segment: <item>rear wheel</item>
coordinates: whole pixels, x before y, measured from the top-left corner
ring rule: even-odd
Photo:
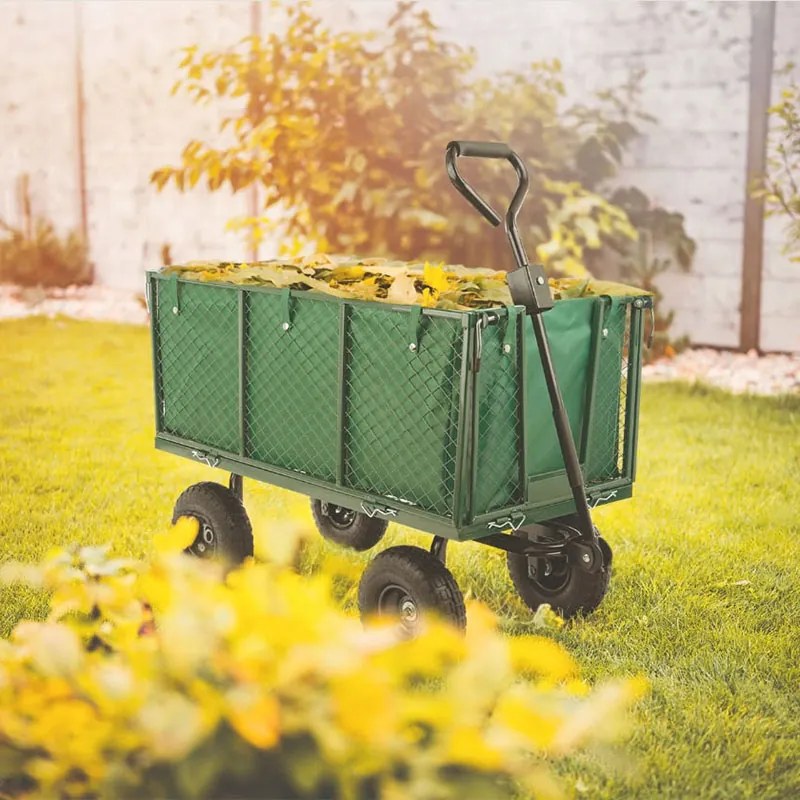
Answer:
[[[228,487],[212,482],[202,482],[191,486],[182,493],[175,504],[172,520],[174,524],[180,517],[187,516],[197,519],[199,526],[198,535],[186,553],[202,558],[218,557],[231,564],[237,564],[253,554],[253,544],[252,527],[245,509],[241,501]]]
[[[603,556],[603,565],[598,572],[591,573],[567,561],[566,556],[546,557],[529,557],[509,552],[507,556],[508,571],[518,594],[530,609],[536,611],[541,604],[548,603],[566,619],[580,613],[588,614],[597,608],[607,592],[611,575],[612,551],[607,542],[598,535],[598,544]],[[567,524],[576,524],[566,519]]]
[[[388,524],[386,520],[370,517],[365,514],[331,503],[327,503],[313,498],[311,502],[312,511],[316,525],[323,537],[341,546],[360,551],[365,551],[375,546],[384,536]]]
[[[396,620],[402,631],[409,635],[415,635],[429,617],[438,617],[463,630],[466,626],[466,613],[462,594],[453,576],[444,564],[427,550],[411,546],[396,546],[381,552],[371,563],[363,574],[359,587],[359,606],[362,618],[379,617]]]

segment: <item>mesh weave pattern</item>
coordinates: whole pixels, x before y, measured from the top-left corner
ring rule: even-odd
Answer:
[[[482,331],[482,349],[484,354],[477,378],[478,416],[477,475],[473,511],[477,515],[519,503],[523,501],[520,461],[522,455],[520,373],[519,363],[520,327],[516,318],[513,322],[517,330],[510,353],[503,353],[506,319],[502,319],[500,324],[487,327]]]
[[[346,347],[346,392],[345,431],[346,484],[366,492],[395,498],[444,516],[452,516],[456,463],[457,419],[461,362],[461,321],[458,317],[422,316],[418,350],[411,352],[408,314],[359,304],[351,308]]]
[[[237,452],[239,439],[238,342],[238,294],[235,289],[219,286],[210,287],[178,282],[175,295],[170,295],[165,281],[156,281],[156,361],[159,366],[157,375],[162,403],[160,411],[162,431],[230,452]]]
[[[590,446],[587,467],[587,484],[597,484],[618,478],[623,474],[625,446],[630,326],[631,322],[631,306],[627,303],[613,303],[606,312],[603,323],[605,334],[603,338],[597,378],[594,415],[590,435]]]
[[[245,425],[246,455],[257,461],[310,475],[329,482],[335,481],[338,440],[338,386],[339,304],[303,298],[289,302],[291,322],[287,330],[283,326],[287,319],[285,298],[277,293],[247,292],[245,322]]]

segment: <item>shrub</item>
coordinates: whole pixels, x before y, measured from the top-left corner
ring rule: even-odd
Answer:
[[[768,172],[756,194],[764,197],[768,216],[777,215],[786,218],[786,236],[785,251],[792,261],[800,262],[800,177],[800,102],[800,84],[793,78],[781,91],[780,101],[769,109],[773,127],[769,137]],[[782,72],[791,72],[795,66],[789,63]]]
[[[507,798],[516,788],[535,796],[554,796],[558,787],[546,763],[578,748],[618,737],[624,708],[641,691],[637,681],[610,682],[591,690],[578,679],[574,660],[551,639],[536,635],[509,639],[497,633],[494,616],[480,606],[471,607],[467,637],[436,623],[414,641],[402,641],[390,627],[363,629],[358,621],[341,612],[331,598],[331,579],[323,575],[304,577],[274,565],[249,563],[223,577],[219,566],[167,552],[148,564],[109,558],[102,548],[57,553],[40,568],[6,567],[6,579],[35,581],[53,591],[49,618],[42,622],[21,622],[0,649],[0,791],[10,796],[79,797],[172,797]],[[196,529],[185,519],[165,539],[173,550],[195,536]]]
[[[0,281],[26,286],[62,287],[90,283],[92,279],[92,269],[85,244],[77,232],[71,231],[63,238],[59,236],[50,220],[33,213],[27,176],[22,176],[18,182],[22,222],[20,228],[0,219]]]

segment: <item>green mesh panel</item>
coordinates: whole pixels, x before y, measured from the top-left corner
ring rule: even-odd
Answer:
[[[457,421],[463,333],[460,316],[423,316],[419,346],[416,352],[409,350],[409,314],[403,311],[359,304],[350,308],[346,350],[345,483],[364,492],[391,497],[444,516],[452,516],[456,460]]]
[[[245,407],[246,455],[257,461],[306,474],[330,482],[335,481],[338,443],[338,418],[339,304],[311,298],[293,298],[287,302],[280,293],[247,292],[245,315]],[[291,322],[288,331],[282,326],[287,319],[287,307]]]
[[[499,324],[486,327],[482,332],[482,351],[481,366],[477,376],[477,411],[478,417],[477,472],[473,512],[477,515],[523,502],[520,460],[522,455],[519,332],[521,318],[513,321],[516,332],[512,337],[510,353],[504,353],[503,349],[508,321],[504,315]]]
[[[155,343],[161,404],[160,412],[161,431],[226,451],[238,452],[239,437],[238,344],[238,292],[231,287],[180,283],[169,285],[170,281],[155,281],[156,291],[157,325],[155,329]],[[173,308],[180,309],[176,315]]]
[[[627,388],[628,354],[630,322],[630,304],[614,297],[605,310],[595,391],[594,410],[588,444],[585,477],[587,484],[600,483],[620,477],[623,473]]]

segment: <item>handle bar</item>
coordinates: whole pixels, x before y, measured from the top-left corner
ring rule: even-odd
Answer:
[[[529,186],[529,179],[526,167],[521,158],[506,144],[497,142],[461,141],[457,140],[447,144],[445,161],[448,176],[455,187],[476,209],[485,219],[495,226],[500,224],[501,218],[496,212],[459,173],[456,161],[458,156],[481,158],[505,159],[513,166],[518,178],[518,185],[505,215],[505,229],[518,267],[527,266],[527,257],[517,229],[517,216],[527,194]]]

